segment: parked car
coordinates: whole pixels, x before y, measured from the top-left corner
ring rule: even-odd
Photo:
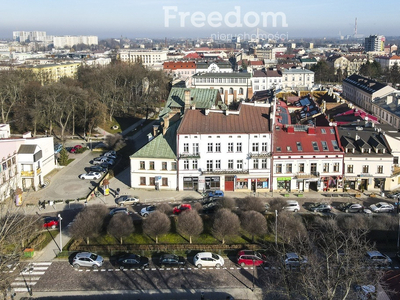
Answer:
[[[371,211],[375,213],[389,213],[394,211],[394,206],[385,202],[378,202],[380,203],[372,204],[370,207]]]
[[[377,295],[375,286],[371,285],[356,285],[355,287],[357,299],[360,300],[368,300],[377,299]]]
[[[242,250],[238,252],[237,257],[237,263],[243,267],[243,266],[250,265],[258,266],[264,264],[266,261],[266,256],[256,251],[248,250]]]
[[[111,154],[113,153],[107,152],[103,154],[102,157],[106,157],[110,159],[114,159],[115,160],[117,158],[116,155]]]
[[[319,203],[321,204],[317,204],[310,207],[310,211],[315,212],[331,212],[332,210],[332,209],[331,205],[323,203]]]
[[[117,156],[117,155],[116,151],[112,150],[110,150],[106,152],[102,155],[105,156],[112,155],[113,156]]]
[[[152,205],[151,206],[147,206],[141,209],[140,214],[142,217],[146,217],[153,212],[156,211],[156,206]]]
[[[128,215],[131,213],[126,209],[128,208],[121,207],[117,207],[119,208],[115,208],[111,210],[109,214],[112,216],[119,213],[123,213]]]
[[[54,152],[55,154],[60,152],[62,150],[63,146],[61,144],[58,144],[54,145]]]
[[[109,163],[107,164],[112,165],[114,164],[114,160],[110,159],[106,157],[97,157],[90,161],[91,165],[92,164],[98,165],[104,163]]]
[[[104,262],[104,260],[101,256],[94,253],[88,252],[78,252],[73,259],[72,264],[74,268],[85,267],[92,267],[92,268],[96,269],[102,266]]]
[[[208,267],[215,267],[219,268],[223,266],[224,264],[224,260],[220,255],[209,252],[200,252],[195,255],[193,260],[194,264],[197,268]]]
[[[288,268],[296,267],[300,267],[305,264],[308,263],[307,257],[303,257],[293,252],[289,252],[291,253],[286,253],[283,258],[284,265]]]
[[[139,198],[136,196],[124,195],[115,199],[115,203],[118,205],[122,206],[137,203],[139,203]]]
[[[159,260],[159,264],[162,268],[166,266],[184,266],[186,263],[186,261],[184,257],[175,255],[173,254],[164,254],[160,256]]]
[[[369,263],[379,265],[391,265],[392,261],[390,257],[378,251],[368,251],[365,256],[366,261]]]
[[[75,146],[71,148],[70,153],[75,153],[79,151],[77,150],[84,148],[80,145],[75,145]]]
[[[342,211],[349,213],[360,213],[364,211],[364,207],[360,204],[356,203],[349,203],[341,208]]]
[[[116,267],[120,269],[141,268],[143,269],[149,266],[149,259],[146,257],[134,254],[127,253],[123,253],[116,256],[109,260],[113,261],[115,267]]]
[[[90,172],[104,173],[108,170],[104,168],[99,165],[93,165],[95,166],[90,166],[90,167],[86,169]]]
[[[216,202],[213,202],[202,206],[201,212],[204,214],[211,214],[216,212],[221,206],[220,204]]]
[[[107,162],[105,162],[98,164],[98,165],[104,169],[108,170],[112,165],[111,163],[110,165],[110,163],[106,161]]]
[[[100,178],[101,176],[101,174],[97,172],[90,172],[88,173],[79,175],[79,178],[83,180],[87,179],[96,180]]]
[[[286,204],[283,208],[283,210],[293,212],[298,212],[300,210],[300,206],[298,202],[299,201],[293,200],[288,200],[287,199]]]
[[[173,212],[173,214],[179,214],[184,211],[186,210],[190,210],[191,209],[191,205],[189,204],[181,204],[178,206],[174,207]]]
[[[400,193],[398,192],[396,193],[395,193],[388,195],[389,198],[396,199],[400,198]]]
[[[209,191],[208,194],[209,199],[210,197],[215,198],[219,198],[224,197],[224,192],[221,190],[217,190],[213,191]]]
[[[43,218],[43,228],[49,228],[54,229],[58,227],[59,225],[59,218],[55,217],[46,216],[44,217]]]

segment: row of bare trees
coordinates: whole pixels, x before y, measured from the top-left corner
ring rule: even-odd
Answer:
[[[161,71],[151,71],[139,64],[130,65],[121,63],[117,63],[102,67],[92,67],[84,66],[80,67],[76,78],[61,78],[58,82],[44,81],[37,74],[25,69],[15,69],[0,72],[0,123],[11,123],[15,130],[22,132],[29,130],[34,133],[47,131],[51,135],[55,127],[63,139],[65,133],[75,134],[76,131],[89,133],[107,118],[111,120],[114,116],[142,116],[154,111],[160,106],[160,102],[168,97],[169,89],[169,78]]]

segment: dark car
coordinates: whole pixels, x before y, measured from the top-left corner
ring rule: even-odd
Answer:
[[[117,256],[113,259],[115,267],[119,268],[120,269],[141,268],[145,268],[149,266],[149,258],[145,257],[139,255],[127,253],[125,253]]]
[[[356,213],[360,212],[360,213],[364,211],[364,207],[360,204],[356,203],[349,203],[341,208],[342,210],[342,211],[350,213]]]
[[[211,203],[204,205],[203,206],[201,212],[204,214],[212,214],[216,212],[220,207],[221,209],[221,205],[218,205],[220,204],[213,202],[215,203]]]
[[[107,171],[107,169],[102,167],[99,165],[93,165],[95,166],[91,166],[88,168],[88,172],[94,172],[103,173]]]
[[[170,266],[183,266],[186,264],[186,260],[183,257],[172,254],[164,254],[160,256],[159,263],[161,267]]]
[[[310,206],[310,210],[313,212],[331,212],[332,209],[331,205],[323,203],[319,204],[318,204]]]

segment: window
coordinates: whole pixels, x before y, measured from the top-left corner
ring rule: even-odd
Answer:
[[[167,170],[167,162],[162,162],[162,170]]]
[[[239,94],[241,94],[242,96],[243,92],[243,88],[239,88]]]
[[[231,159],[229,160],[228,161],[228,169],[233,169],[233,160]]]
[[[267,152],[267,142],[262,142],[262,147],[261,151],[263,152]]]
[[[233,94],[233,88],[229,88],[229,94]]]
[[[252,152],[258,152],[259,146],[259,144],[257,143],[253,143],[252,146]]]
[[[299,173],[304,173],[304,163],[299,163],[298,168]]]
[[[292,173],[292,164],[286,164],[286,173]]]
[[[332,128],[331,127],[330,132],[331,134],[335,134],[335,130]]]
[[[143,170],[145,169],[145,161],[140,161],[140,169]]]
[[[207,171],[212,171],[213,169],[213,160],[207,160]]]
[[[377,172],[378,174],[382,174],[383,172],[383,166],[381,165],[380,164],[377,168]]]
[[[233,143],[231,142],[229,143],[228,144],[228,152],[233,152]]]
[[[184,170],[188,170],[189,168],[189,160],[184,160]]]
[[[287,150],[288,152],[292,152],[292,150],[291,146],[287,146]]]
[[[168,178],[162,178],[162,186],[168,186]]]
[[[140,185],[146,185],[146,177],[140,177]]]
[[[326,134],[326,130],[322,128],[321,131],[322,134]]]
[[[334,163],[333,167],[333,171],[335,172],[339,172],[340,166],[340,164],[338,163]]]
[[[322,145],[323,151],[328,151],[329,150],[327,144],[327,142],[325,141],[321,141]]]
[[[155,168],[155,166],[154,161],[150,161],[150,163],[148,164],[150,164],[149,168],[150,170],[154,170]]]
[[[221,143],[216,143],[215,151],[217,152],[221,152]]]
[[[215,167],[217,169],[221,169],[221,160],[216,160]]]
[[[312,142],[312,144],[314,151],[319,151],[319,148],[317,142]]]
[[[362,173],[367,174],[369,171],[369,166],[367,165],[363,165],[362,168]]]
[[[323,172],[329,172],[329,163],[324,163],[323,166]]]
[[[155,177],[150,177],[150,184],[148,185],[153,186],[155,185]]]
[[[194,143],[193,146],[193,154],[197,155],[199,152],[199,144],[198,143]]]
[[[331,142],[332,142],[333,147],[335,151],[338,151],[339,149],[338,144],[336,140],[332,140]]]
[[[277,152],[281,152],[281,147],[277,146],[276,149]]]
[[[297,149],[298,151],[302,151],[303,150],[302,147],[301,142],[296,142]]]
[[[192,168],[193,170],[197,170],[198,168],[198,161],[197,160],[193,160],[192,163]]]
[[[184,150],[184,153],[188,153],[189,151],[189,144],[188,143],[184,143],[184,147],[182,148],[184,148],[183,152]]]
[[[262,169],[267,169],[267,159],[262,159],[261,163]]]
[[[347,165],[347,173],[353,173],[353,165]]]
[[[257,159],[253,159],[253,167],[254,169],[258,169],[259,167],[259,160]]]
[[[237,152],[242,152],[242,143],[240,142],[238,143],[237,144]]]
[[[243,160],[237,160],[237,169],[239,170],[243,169]]]
[[[317,170],[317,163],[311,163],[310,169],[311,173],[312,174],[316,174]]]
[[[282,173],[282,164],[277,164],[276,167],[276,173]]]
[[[176,162],[171,162],[171,170],[176,170],[177,165]]]
[[[208,152],[213,152],[213,143],[208,143]]]

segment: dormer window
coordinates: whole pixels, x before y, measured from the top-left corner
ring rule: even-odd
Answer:
[[[314,151],[319,151],[319,148],[317,142],[312,142],[312,144]]]
[[[276,151],[279,152],[281,152],[281,147],[276,147]]]

